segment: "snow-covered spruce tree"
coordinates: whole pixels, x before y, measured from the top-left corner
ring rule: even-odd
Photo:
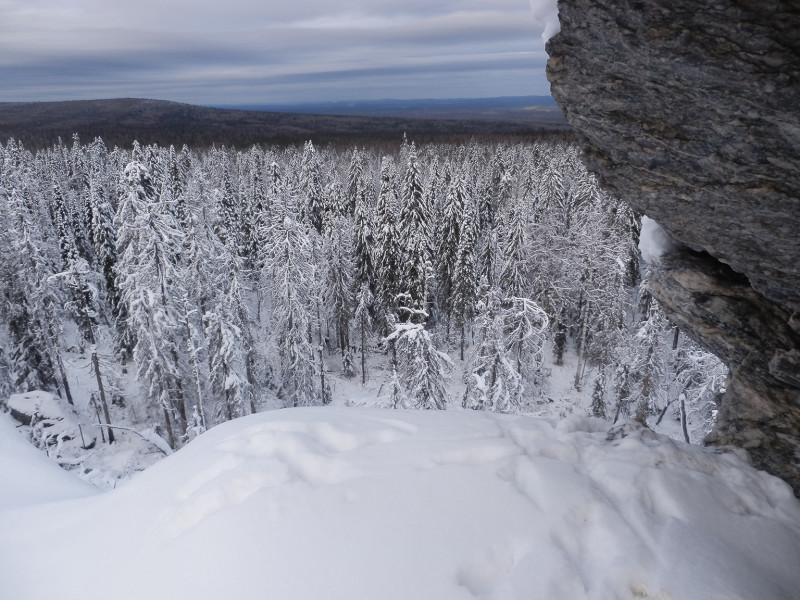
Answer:
[[[232,244],[228,244],[211,259],[215,279],[214,288],[227,291],[223,297],[216,295],[210,309],[215,311],[215,304],[224,305],[217,312],[238,331],[237,343],[239,347],[233,350],[242,354],[242,360],[238,361],[238,354],[235,361],[229,361],[236,366],[238,378],[247,384],[243,386],[245,406],[251,413],[255,413],[258,407],[257,396],[261,387],[272,382],[258,380],[256,367],[264,361],[264,356],[255,338],[257,325],[253,318],[247,300],[247,291],[244,284],[247,280],[244,273],[243,261],[238,257]],[[206,344],[210,356],[217,352],[217,346],[207,339]],[[266,252],[261,256],[269,256]]]
[[[302,158],[300,178],[301,208],[300,217],[302,221],[315,229],[318,234],[322,232],[325,208],[324,185],[322,179],[322,171],[315,147],[309,140],[305,145]]]
[[[508,297],[522,297],[528,294],[529,278],[527,272],[529,260],[526,231],[527,225],[523,208],[523,201],[512,203],[507,212],[507,223],[502,244],[502,267],[498,282],[500,287]]]
[[[402,194],[402,201],[399,219],[400,238],[403,250],[401,289],[411,297],[411,307],[427,311],[427,304],[430,298],[429,291],[429,274],[432,256],[430,245],[430,212],[426,202],[420,171],[414,144],[412,143],[401,188]],[[403,313],[400,318],[406,318],[409,313]]]
[[[116,263],[116,234],[113,223],[114,217],[114,211],[109,193],[107,154],[104,144],[98,139],[90,145],[89,154],[88,208],[90,212],[91,224],[90,232],[94,248],[95,268],[103,274],[106,297],[111,309],[111,314],[116,318],[118,308],[119,298],[114,275],[114,267]]]
[[[446,377],[452,363],[446,354],[435,349],[429,333],[426,329],[424,319],[428,316],[422,311],[410,309],[411,314],[406,322],[395,324],[394,330],[386,339],[395,346],[397,361],[397,370],[407,399],[408,407],[427,410],[433,409],[440,410],[446,409],[449,398],[446,385]],[[396,395],[393,383],[393,397]],[[397,401],[397,397],[393,398],[393,402]]]
[[[477,221],[474,203],[468,201],[465,206],[460,228],[461,233],[456,254],[453,283],[451,310],[460,339],[460,360],[464,360],[467,324],[471,321],[477,296],[477,271],[476,262],[477,240]]]
[[[462,234],[462,226],[467,203],[466,183],[460,173],[452,177],[446,193],[438,238],[437,271],[438,280],[439,304],[447,313],[448,317],[447,322],[449,331],[450,318],[453,313],[454,306],[455,284],[457,266]]]
[[[344,214],[349,215],[354,215],[359,202],[365,205],[368,194],[365,170],[366,166],[366,157],[354,147],[352,154],[347,175],[347,185],[345,195]]]
[[[267,209],[268,204],[262,171],[262,156],[259,150],[255,147],[248,153],[246,164],[247,169],[245,194],[242,199],[240,219],[242,226],[242,245],[245,250],[242,254],[246,259],[246,263],[250,269],[256,270],[260,267],[259,260],[262,249],[266,240],[262,235],[268,218]]]
[[[273,225],[270,233],[271,253],[268,257],[266,267],[269,274],[269,291],[272,298],[273,311],[271,325],[273,337],[278,350],[281,385],[280,392],[290,406],[306,406],[322,404],[322,395],[315,385],[317,368],[311,336],[312,316],[310,304],[314,273],[312,262],[313,249],[310,237],[304,226],[293,215],[290,206]]]
[[[515,361],[515,370],[532,389],[542,386],[544,376],[542,372],[544,343],[547,337],[549,322],[546,312],[533,301],[527,298],[519,297],[508,297],[503,301],[501,310],[505,335],[505,345],[509,358]]]
[[[356,307],[353,320],[358,328],[358,332],[361,350],[361,374],[362,386],[366,383],[367,373],[368,339],[372,331],[372,319],[370,315],[370,310],[374,302],[373,296],[365,282],[361,287],[356,296]]]
[[[592,416],[599,418],[606,419],[606,403],[605,399],[606,387],[605,369],[601,367],[595,380],[592,393],[591,407],[590,408]]]
[[[188,438],[200,428],[204,431],[209,426],[206,416],[205,404],[206,398],[206,382],[208,378],[208,373],[205,368],[206,360],[206,353],[205,340],[199,323],[200,311],[191,300],[188,292],[184,291],[179,301],[178,308],[178,320],[183,329],[182,337],[186,359],[188,363],[187,377],[191,382],[193,390],[193,398],[187,400],[192,409],[192,415],[189,420],[185,434]]]
[[[125,326],[135,341],[133,356],[149,407],[161,410],[171,447],[176,448],[187,424],[179,362],[181,327],[176,300],[183,294],[178,285],[182,278],[177,270],[178,257],[182,244],[182,233],[174,216],[160,202],[147,168],[139,162],[131,162],[126,167],[123,176],[122,192],[116,221],[118,262],[116,266],[118,287],[127,315]]]
[[[402,259],[402,246],[400,240],[400,233],[397,226],[397,196],[394,166],[390,158],[384,157],[381,162],[380,175],[380,189],[377,200],[376,211],[375,245],[376,251],[375,262],[376,282],[375,301],[376,307],[375,314],[379,315],[379,325],[384,327],[384,331],[388,336],[389,330],[384,315],[394,313],[396,306],[396,297],[400,291],[400,283]]]
[[[376,252],[375,247],[375,233],[370,211],[368,204],[372,199],[367,190],[366,183],[363,177],[363,166],[358,172],[359,176],[354,175],[348,186],[348,194],[355,194],[352,209],[354,224],[353,260],[355,269],[354,274],[354,284],[358,287],[365,283],[374,291],[375,285],[375,261],[373,256]],[[363,163],[363,160],[359,160],[359,164]]]
[[[243,340],[242,323],[239,316],[241,295],[237,273],[234,269],[226,279],[219,282],[223,285],[213,307],[204,313],[203,318],[205,341],[208,352],[209,378],[214,399],[213,408],[214,419],[217,423],[245,415],[252,409],[249,385],[246,373],[246,349]]]
[[[571,189],[570,197],[578,198],[574,213],[574,223],[571,235],[579,242],[571,253],[573,266],[580,275],[575,281],[575,289],[577,293],[576,318],[574,326],[578,359],[574,382],[574,386],[579,390],[588,363],[607,364],[614,346],[619,343],[625,319],[630,311],[630,298],[634,291],[626,285],[630,243],[630,233],[620,220],[620,211],[613,199],[606,197],[597,186],[596,180],[588,173],[581,170],[577,184]]]
[[[12,359],[16,376],[15,387],[25,389],[58,389],[58,393],[73,405],[73,399],[63,359],[64,350],[62,307],[66,300],[58,284],[49,281],[60,261],[54,245],[47,242],[16,189],[12,189],[8,204],[9,213],[12,220],[4,236],[9,246],[4,262],[5,296],[8,324],[12,339]]]
[[[347,219],[339,217],[330,219],[323,242],[323,250],[327,265],[325,283],[324,302],[335,326],[337,341],[343,362],[343,368],[348,359],[352,367],[352,354],[350,350],[349,330],[354,308],[354,274],[353,263],[351,259],[351,249],[353,245],[353,233],[352,226]]]
[[[521,407],[523,388],[521,378],[508,354],[502,301],[499,293],[484,282],[478,306],[477,340],[470,357],[464,377],[466,389],[462,405],[466,408],[499,412],[515,412]]]
[[[186,191],[188,176],[188,155],[176,152],[174,146],[170,146],[163,160],[165,161],[163,180],[161,184],[160,194],[167,207],[181,225],[185,225],[187,205]]]
[[[59,185],[54,182],[52,188],[52,195],[53,217],[55,229],[58,237],[58,243],[62,260],[62,267],[65,267],[77,259],[78,253],[73,234],[74,226],[70,217],[70,213]]]
[[[238,202],[230,177],[227,161],[221,164],[222,174],[222,180],[216,194],[217,202],[217,211],[220,218],[215,229],[218,236],[225,244],[230,240],[234,245],[238,247],[238,241],[240,237],[238,213]]]
[[[53,389],[56,385],[56,362],[50,346],[58,341],[50,332],[50,324],[55,325],[55,304],[49,295],[43,294],[42,283],[53,272],[41,253],[44,243],[40,233],[33,224],[26,208],[16,189],[12,189],[9,196],[0,188],[0,201],[9,225],[0,234],[3,246],[0,255],[2,274],[3,313],[11,336],[11,360],[15,374],[14,387],[22,389]]]

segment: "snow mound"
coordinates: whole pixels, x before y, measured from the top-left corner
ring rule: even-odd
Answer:
[[[0,414],[0,512],[9,509],[91,495],[97,492],[94,486],[84,482],[60,468],[42,452],[31,445],[27,439],[19,432],[8,415]],[[0,565],[4,553],[0,550]],[[0,538],[0,547],[5,546]]]
[[[736,454],[715,452],[683,444],[631,425],[609,436],[607,422],[582,417],[561,421],[461,411],[402,411],[326,407],[281,410],[247,417],[214,428],[113,492],[59,503],[0,511],[0,554],[3,558],[3,594],[8,598],[100,597],[113,588],[115,598],[261,598],[381,600],[494,598],[511,599],[758,598],[762,600],[789,598],[800,586],[800,506],[785,483],[745,464]],[[41,462],[15,448],[14,462],[38,469]],[[5,489],[17,489],[12,479],[23,474],[20,468],[0,474]]]

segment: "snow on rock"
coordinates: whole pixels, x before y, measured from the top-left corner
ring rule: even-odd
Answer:
[[[656,262],[664,254],[679,249],[682,245],[671,238],[671,237],[655,220],[643,215],[641,222],[641,228],[639,244],[639,250],[645,262],[650,263]]]
[[[530,0],[531,8],[538,25],[543,28],[542,36],[542,40],[546,42],[560,31],[560,23],[558,17],[557,0]]]
[[[17,429],[13,421],[8,415],[0,413],[0,512],[15,508],[92,495],[96,493],[96,488],[60,468],[41,451],[32,446],[29,442]],[[0,597],[2,597],[3,578],[0,574]],[[0,551],[0,566],[3,561],[4,551]],[[0,567],[0,573],[5,568]]]
[[[609,440],[606,421],[574,417],[562,421],[464,411],[410,411],[323,407],[279,410],[243,418],[216,427],[114,491],[74,501],[0,511],[3,596],[8,598],[101,597],[113,590],[114,598],[290,598],[294,600],[516,599],[752,598],[787,599],[800,588],[800,505],[786,484],[745,464],[736,454],[715,452],[683,444],[634,426],[622,428]],[[4,491],[44,460],[10,446],[0,470]]]
[[[110,445],[106,443],[105,432],[92,417],[79,411],[62,399],[46,391],[35,390],[24,393],[14,394],[4,401],[10,413],[5,419],[13,418],[20,437],[26,439],[39,448],[41,453],[68,470],[72,470],[82,479],[104,489],[111,489],[126,481],[136,473],[148,467],[164,455],[173,452],[168,444],[150,428],[138,430],[127,427],[115,426],[116,442]]]
[[[70,419],[70,415],[64,410],[56,398],[49,392],[35,390],[30,392],[10,395],[6,401],[6,405],[15,419],[27,425],[31,424],[32,419],[58,421]]]

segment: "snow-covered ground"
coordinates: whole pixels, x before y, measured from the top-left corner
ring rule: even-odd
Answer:
[[[6,414],[0,420],[0,597],[14,600],[56,598],[273,598],[297,600],[454,599],[735,599],[784,600],[797,597],[800,586],[800,505],[786,484],[745,464],[737,455],[690,446],[628,424],[609,436],[609,423],[576,415],[560,420],[461,411],[410,411],[330,406],[272,411],[235,420],[214,428],[113,491],[102,493],[62,471],[15,432]]]

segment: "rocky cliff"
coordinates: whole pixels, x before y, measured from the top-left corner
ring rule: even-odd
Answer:
[[[560,33],[548,42],[548,72],[552,93],[585,143],[586,166],[597,173],[605,187],[657,221],[687,248],[662,260],[651,282],[652,291],[670,317],[695,339],[709,347],[729,365],[732,375],[710,443],[738,445],[748,449],[755,465],[784,478],[800,496],[800,34],[800,3],[796,0],[735,1],[645,0],[572,0],[559,2]]]

